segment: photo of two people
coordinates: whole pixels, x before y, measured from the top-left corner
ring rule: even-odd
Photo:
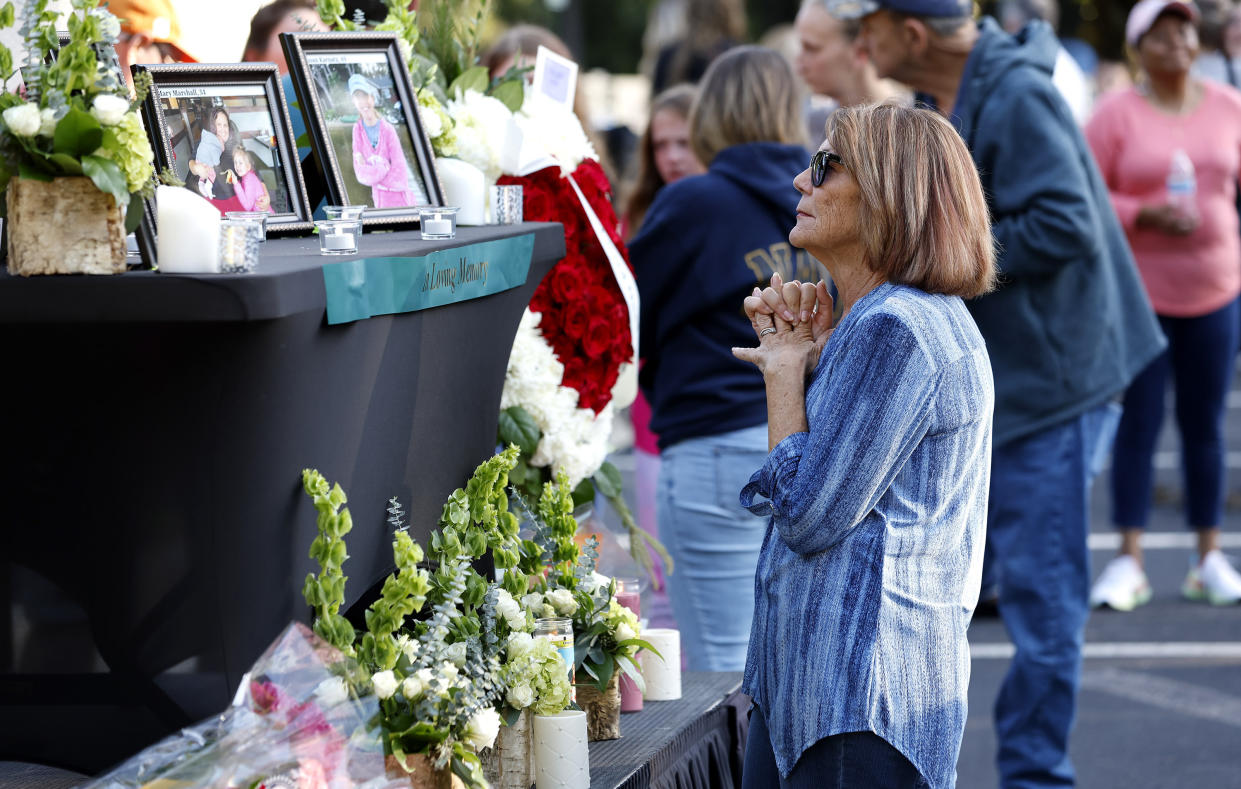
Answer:
[[[191,189],[213,204],[222,215],[230,211],[257,211],[275,214],[290,213],[292,209],[266,94],[261,86],[214,89],[206,88],[184,88],[167,91],[160,99],[172,151],[174,173]]]

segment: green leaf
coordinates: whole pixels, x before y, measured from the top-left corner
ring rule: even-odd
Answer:
[[[74,157],[83,157],[94,152],[100,147],[103,137],[102,126],[91,114],[73,106],[56,126],[53,139],[53,152],[67,154]]]
[[[6,2],[2,9],[0,7],[0,27],[8,28],[13,26],[15,22],[15,9],[12,2]]]
[[[118,165],[111,160],[95,156],[88,155],[82,157],[82,165],[83,173],[89,177],[101,191],[112,194],[116,199],[118,206],[128,206],[129,200],[129,194],[126,180]]]
[[[515,113],[520,110],[524,101],[524,80],[505,80],[499,82],[490,89],[489,94],[501,102],[511,111]]]
[[[59,167],[64,174],[68,175],[79,176],[83,174],[83,170],[80,162],[77,158],[61,153],[53,153],[48,157],[50,161]]]
[[[595,498],[595,488],[591,479],[584,479],[572,492],[573,509],[576,509],[585,504],[592,503]]]
[[[499,418],[499,436],[503,444],[515,444],[520,448],[523,455],[533,456],[536,451],[542,435],[538,425],[530,414],[520,406],[513,406],[502,411]]]
[[[612,463],[605,461],[592,478],[598,492],[609,499],[620,496],[623,482],[620,472]]]
[[[312,144],[308,133],[304,132],[302,134],[298,135],[295,141],[295,146],[299,148],[310,148]]]
[[[40,169],[25,162],[22,162],[18,164],[19,170],[19,176],[22,178],[45,182],[50,182],[54,180],[54,176],[50,173],[44,170]]]
[[[474,90],[480,93],[485,93],[488,87],[489,77],[487,68],[480,65],[468,69],[461,73],[449,86],[448,92],[449,96],[456,96],[468,90]]]
[[[135,194],[130,197],[129,205],[126,212],[125,225],[126,233],[132,233],[137,229],[143,219],[144,201],[141,195]]]

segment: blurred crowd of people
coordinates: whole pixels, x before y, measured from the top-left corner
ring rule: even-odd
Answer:
[[[654,624],[677,623],[691,670],[742,670],[747,665],[758,563],[773,536],[771,521],[741,506],[738,497],[775,448],[769,423],[769,380],[732,350],[753,343],[756,324],[741,302],[774,281],[832,284],[825,263],[790,241],[789,229],[835,168],[848,169],[828,135],[837,109],[884,103],[929,109],[949,121],[967,145],[988,201],[999,276],[996,290],[965,302],[989,352],[995,388],[986,561],[982,547],[963,564],[968,588],[956,603],[966,624],[979,593],[994,595],[1017,652],[994,709],[1004,786],[1066,786],[1074,781],[1067,745],[1074,718],[1084,627],[1090,604],[1131,611],[1153,595],[1142,568],[1141,537],[1152,507],[1153,454],[1171,387],[1183,465],[1185,521],[1199,542],[1181,593],[1221,605],[1241,603],[1241,576],[1218,548],[1225,490],[1223,418],[1241,337],[1241,237],[1237,187],[1241,161],[1241,6],[1228,1],[1139,0],[1124,30],[1128,64],[1104,62],[1085,41],[1058,37],[1055,0],[1000,0],[996,19],[976,20],[965,0],[804,0],[794,20],[750,46],[742,0],[663,0],[653,7],[644,47],[651,97],[647,126],[639,130],[592,129],[583,91],[577,109],[607,166],[641,294],[642,396],[633,408],[639,520],[667,543],[678,568],[669,581],[671,612],[657,603]],[[169,0],[109,0],[125,27],[120,54],[127,63],[187,60]],[[283,31],[321,28],[312,0],[276,0],[255,15],[242,58],[284,64],[277,37]],[[1121,550],[1092,582],[1088,546],[1090,485],[1109,459],[1112,519],[1122,535]],[[483,60],[495,76],[532,58],[539,45],[575,57],[550,30],[517,24],[492,43]]]

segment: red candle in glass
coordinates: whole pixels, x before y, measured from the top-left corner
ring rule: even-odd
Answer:
[[[626,607],[640,618],[640,594],[638,578],[617,578],[615,597],[619,605]],[[633,680],[622,674],[619,681],[619,687],[621,699],[621,713],[635,712],[643,710],[643,694]]]

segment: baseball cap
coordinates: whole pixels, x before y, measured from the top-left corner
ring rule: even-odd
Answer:
[[[1136,47],[1139,41],[1151,28],[1159,17],[1165,13],[1173,13],[1179,15],[1192,22],[1196,22],[1198,18],[1198,13],[1192,3],[1181,2],[1177,0],[1141,0],[1131,10],[1126,23],[1125,34],[1126,42],[1132,47]]]
[[[182,44],[182,33],[175,10],[169,0],[107,0],[106,9],[120,20],[122,32],[134,34],[144,34],[154,41],[168,44],[175,48],[183,56],[180,60],[196,62],[195,58],[189,55]]]
[[[973,0],[834,0],[829,5],[829,12],[838,19],[847,20],[859,19],[882,9],[894,11],[914,16],[947,18],[956,17],[970,17],[973,13]]]

